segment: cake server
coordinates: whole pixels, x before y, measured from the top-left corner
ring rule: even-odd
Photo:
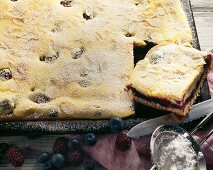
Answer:
[[[139,138],[139,137],[152,134],[156,128],[162,125],[169,124],[173,125],[177,125],[190,122],[194,120],[205,116],[211,112],[213,111],[213,99],[210,99],[203,102],[197,104],[193,106],[188,115],[188,116],[180,118],[175,113],[171,113],[163,116],[145,121],[135,126],[129,131],[127,135],[132,138]]]

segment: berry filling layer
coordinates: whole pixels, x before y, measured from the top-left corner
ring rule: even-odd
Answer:
[[[198,88],[200,88],[202,83],[203,83],[204,78],[205,78],[209,68],[211,64],[211,57],[209,56],[207,56],[206,61],[205,59],[206,63],[204,66],[204,71],[201,75],[193,89],[188,97],[187,97],[182,101],[177,101],[171,100],[167,98],[163,98],[153,97],[147,96],[139,92],[139,91],[132,87],[130,87],[134,94],[134,95],[140,99],[145,100],[152,103],[158,104],[164,107],[171,108],[179,109],[180,110],[184,110],[185,108],[191,101],[194,97],[194,95],[196,95]]]

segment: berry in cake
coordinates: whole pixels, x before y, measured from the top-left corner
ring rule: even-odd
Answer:
[[[117,136],[116,140],[115,145],[118,150],[123,152],[124,151],[128,150],[131,146],[132,142],[132,139],[131,138],[127,136],[127,131],[123,131],[121,132],[117,135]]]
[[[8,80],[12,78],[12,72],[8,69],[1,69],[0,72],[0,80],[4,81]]]
[[[59,3],[65,7],[71,7],[71,2],[74,0],[63,0]]]
[[[93,133],[89,133],[85,135],[84,138],[84,144],[87,146],[92,146],[96,144],[97,142],[97,138],[95,134]]]
[[[19,167],[23,165],[24,161],[24,156],[22,152],[19,148],[15,147],[11,147],[6,153],[6,157],[7,161],[13,165],[15,167]]]
[[[15,108],[15,104],[11,101],[7,100],[4,100],[0,102],[0,115],[6,114],[10,114],[14,109]]]
[[[58,113],[58,110],[56,109],[50,109],[52,110],[48,110],[48,116],[51,117],[57,117]]]
[[[42,93],[37,93],[39,94],[34,94],[30,97],[32,101],[39,104],[43,103],[47,103],[50,102],[50,98],[46,95]]]
[[[58,51],[56,54],[43,55],[40,57],[40,61],[43,61],[47,63],[53,63],[58,59],[59,55]]]
[[[87,20],[94,18],[93,11],[90,9],[86,10],[83,14],[83,17],[86,21]]]
[[[81,48],[73,54],[73,59],[77,59],[81,57],[84,52],[84,50],[85,49]]]

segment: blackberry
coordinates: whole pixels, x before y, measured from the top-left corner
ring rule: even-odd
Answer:
[[[68,149],[68,139],[64,137],[60,137],[56,139],[54,143],[53,148],[54,153],[59,153],[65,156],[67,155]]]
[[[127,131],[123,131],[119,133],[116,139],[116,140],[115,144],[117,149],[120,151],[122,151],[122,152],[127,150],[131,147],[132,141],[132,139],[131,138],[127,136]]]
[[[70,165],[77,166],[81,164],[82,162],[83,164],[84,158],[83,153],[80,151],[79,151],[75,150],[77,151],[72,151],[68,152],[68,163],[69,161]]]
[[[15,167],[19,167],[23,165],[24,161],[24,156],[20,149],[16,147],[11,147],[6,153],[6,158],[9,163],[10,163]]]

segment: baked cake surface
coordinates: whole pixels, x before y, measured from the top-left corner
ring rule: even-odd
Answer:
[[[181,115],[186,115],[188,111],[191,107],[200,91],[200,89],[206,77],[206,75],[211,64],[208,54],[195,49],[183,46],[174,44],[166,44],[153,47],[147,54],[144,60],[138,62],[130,78],[130,86],[132,87],[135,94],[135,99],[139,102],[160,109],[170,111],[177,113]]]
[[[109,118],[114,116],[121,117],[125,117],[134,114],[132,98],[133,100],[133,95],[126,90],[129,77],[133,69],[134,65],[133,49],[134,45],[141,46],[146,46],[145,41],[150,41],[156,44],[167,42],[186,44],[190,43],[192,39],[191,31],[188,24],[186,17],[179,1],[169,0],[76,0],[0,0],[0,104],[0,114],[1,120],[12,120],[17,119],[22,120],[47,119],[51,118],[62,119],[87,118],[94,119]]]

